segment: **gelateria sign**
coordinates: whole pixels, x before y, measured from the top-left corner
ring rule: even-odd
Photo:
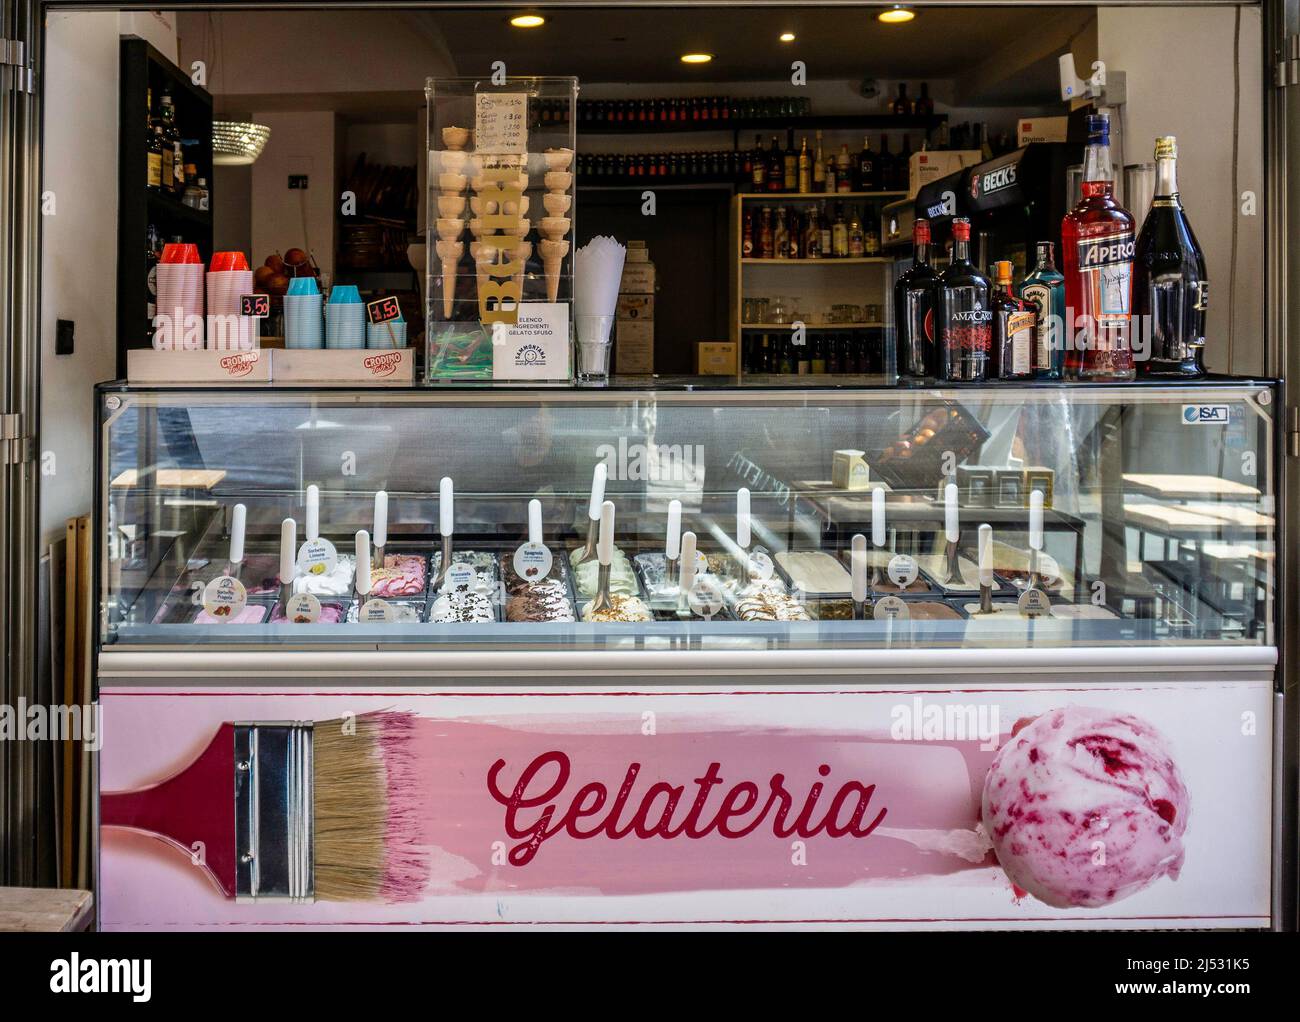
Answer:
[[[317,729],[364,722],[383,763],[387,820],[372,833],[379,878],[370,894],[285,901],[228,898],[193,851],[182,821],[229,813],[230,786],[218,783],[208,812],[196,812],[190,787],[183,804],[152,808],[146,824],[101,828],[101,920],[104,927],[471,925],[844,925],[868,927],[1261,926],[1269,924],[1271,698],[1268,680],[994,684],[975,677],[927,683],[746,688],[700,677],[677,686],[395,691],[105,689],[101,792],[145,798],[233,721],[315,721]]]

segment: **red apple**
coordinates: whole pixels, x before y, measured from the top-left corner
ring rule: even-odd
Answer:
[[[281,274],[274,274],[267,282],[266,286],[269,293],[273,295],[283,296],[287,291],[290,284],[290,280],[288,276]]]

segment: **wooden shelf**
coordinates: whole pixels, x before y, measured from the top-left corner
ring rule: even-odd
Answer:
[[[738,193],[738,199],[751,201],[772,201],[787,200],[794,201],[837,200],[904,197],[907,192],[900,190],[889,190],[885,191],[823,192],[801,193],[783,192]]]
[[[889,257],[874,256],[872,257],[826,258],[811,259],[803,258],[795,259],[783,258],[741,258],[741,264],[748,265],[818,266],[843,265],[882,264],[895,261]]]

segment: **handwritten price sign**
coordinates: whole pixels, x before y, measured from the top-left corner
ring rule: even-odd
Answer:
[[[369,322],[373,324],[381,324],[401,319],[401,312],[398,300],[395,296],[387,296],[367,303],[366,308]]]
[[[270,296],[266,294],[253,294],[240,296],[241,310],[241,316],[249,318],[268,318],[270,314]]]

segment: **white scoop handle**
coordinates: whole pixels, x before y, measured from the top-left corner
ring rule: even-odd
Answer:
[[[750,492],[748,488],[740,488],[737,492],[736,525],[736,537],[737,545],[743,550],[748,549],[751,543],[751,531]]]
[[[291,584],[296,572],[296,521],[290,517],[282,520],[279,566],[279,578],[282,584]]]
[[[680,500],[675,499],[670,502],[668,509],[666,537],[665,544],[665,555],[667,560],[673,560],[678,557],[681,549],[681,504]]]
[[[884,547],[886,540],[886,507],[885,492],[883,487],[874,487],[872,494],[872,544],[877,548]]]
[[[376,492],[374,501],[373,534],[375,546],[381,548],[386,547],[388,522],[388,495],[386,491],[381,490]]]
[[[535,498],[529,501],[528,508],[528,539],[531,544],[541,544],[543,535],[542,526],[542,507],[539,499]]]
[[[319,517],[320,495],[318,486],[312,484],[307,487],[306,494],[305,539],[311,541],[319,538]]]
[[[447,537],[453,535],[454,511],[454,491],[452,479],[448,477],[443,477],[440,482],[439,499],[439,528],[440,536]]]
[[[611,565],[614,545],[614,532],[615,506],[613,502],[607,500],[602,503],[600,510],[600,522],[597,549],[598,562],[603,567]]]
[[[696,550],[697,546],[696,533],[687,530],[681,537],[680,592],[688,593],[693,585],[696,573]]]
[[[851,596],[854,601],[861,603],[867,599],[867,543],[865,535],[858,533],[853,536],[851,543]]]
[[[1044,531],[1044,493],[1038,489],[1033,489],[1030,494],[1029,515],[1029,545],[1032,550],[1041,552],[1043,547]]]
[[[958,542],[960,534],[958,508],[958,487],[954,484],[950,483],[945,486],[945,537],[947,542],[954,543]]]
[[[232,565],[239,565],[244,559],[245,536],[246,530],[246,505],[239,503],[234,506],[232,514],[229,560]]]
[[[597,464],[594,470],[592,486],[589,503],[588,518],[592,521],[600,520],[602,506],[604,499],[607,476],[607,470],[606,465],[602,462]]]
[[[978,563],[979,583],[981,587],[992,587],[994,580],[993,570],[992,525],[984,524],[979,527],[978,534]]]
[[[368,595],[371,588],[371,568],[370,537],[366,530],[362,529],[357,531],[355,535],[355,546],[356,578],[355,582],[356,592],[362,596]]]

